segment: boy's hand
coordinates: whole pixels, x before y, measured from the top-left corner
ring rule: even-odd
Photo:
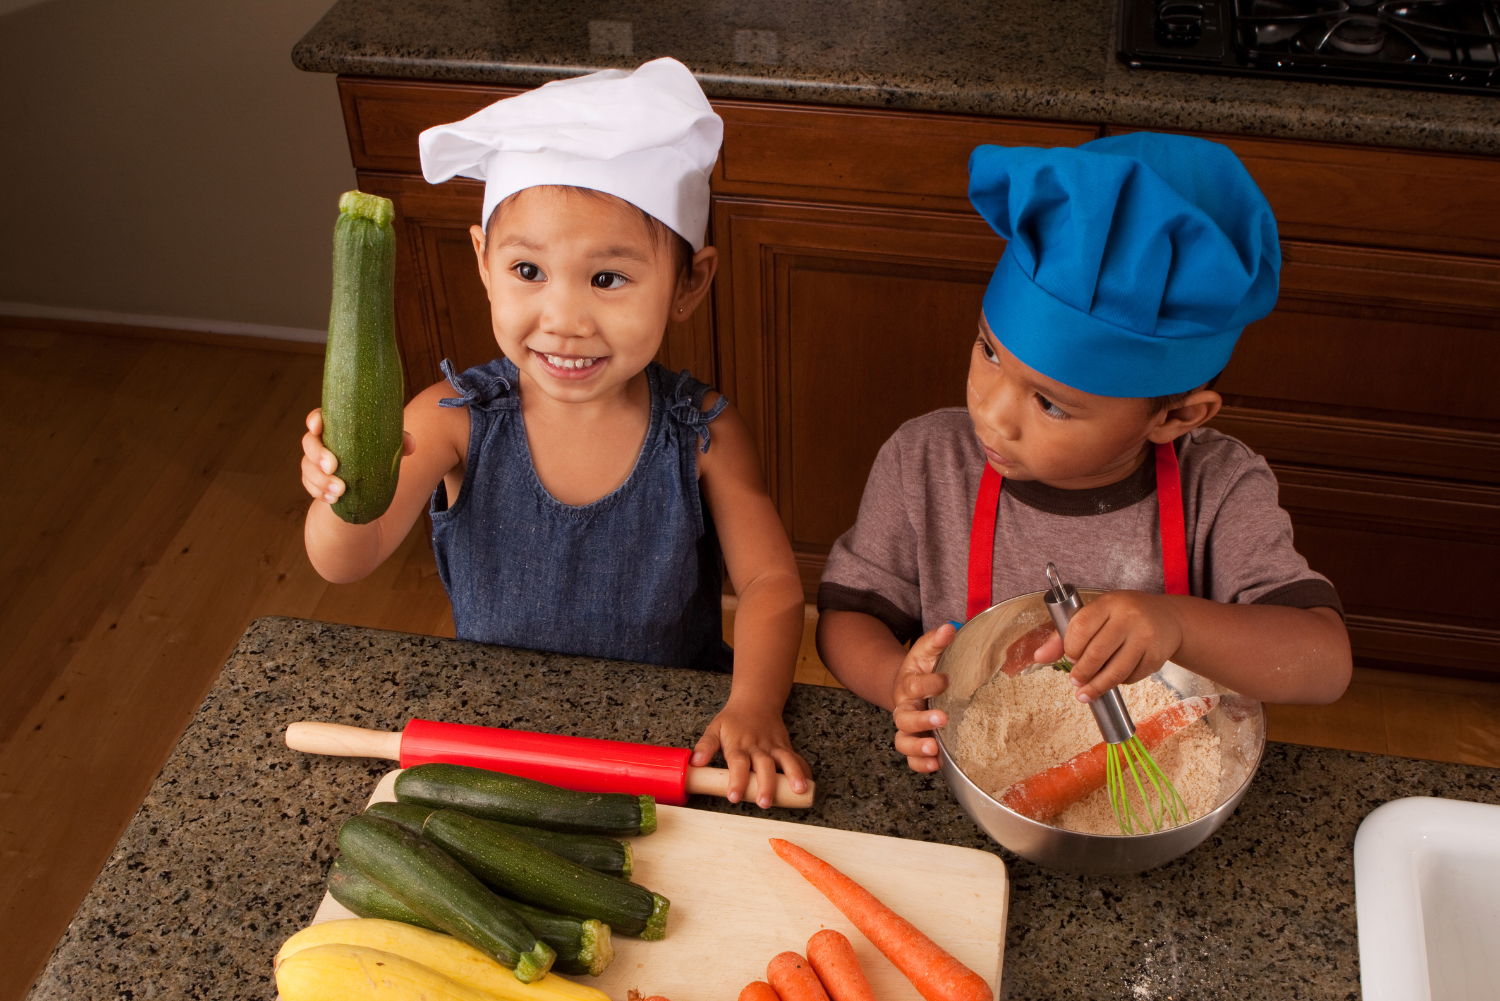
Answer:
[[[1077,688],[1077,700],[1087,703],[1117,685],[1138,682],[1153,673],[1176,654],[1183,642],[1183,628],[1170,597],[1126,590],[1108,592],[1085,605],[1069,623],[1064,644],[1055,634],[1034,653],[1037,663],[1052,663],[1065,654],[1074,664],[1069,676]]]
[[[946,675],[933,673],[941,652],[953,641],[957,630],[950,624],[945,624],[919,638],[913,643],[896,675],[893,686],[894,720],[897,731],[894,741],[895,748],[907,757],[909,768],[920,773],[931,773],[939,768],[937,741],[931,734],[931,728],[947,725],[946,713],[927,708],[927,699],[947,690],[949,680]]]
[[[338,466],[337,457],[322,444],[321,435],[322,430],[321,409],[315,409],[309,413],[306,422],[308,431],[302,438],[304,456],[301,463],[302,481],[305,488],[314,499],[333,505],[345,490],[345,482],[333,474]],[[414,454],[415,446],[410,433],[403,431],[403,456]]]
[[[757,805],[764,810],[772,805],[778,763],[796,793],[806,792],[810,770],[805,760],[794,751],[779,709],[755,707],[732,697],[710,723],[695,747],[690,763],[694,766],[706,766],[716,751],[722,750],[730,775],[727,798],[733,803],[742,800],[753,768],[757,780]]]

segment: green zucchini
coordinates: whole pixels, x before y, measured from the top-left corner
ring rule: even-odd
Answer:
[[[609,926],[595,919],[580,919],[548,912],[511,900],[504,900],[505,904],[516,913],[538,938],[553,948],[557,955],[552,967],[553,972],[577,975],[600,975],[614,958]],[[341,857],[335,860],[330,870],[328,888],[335,900],[361,918],[378,918],[403,922],[434,931],[442,930],[390,894]]]
[[[427,818],[436,809],[410,804],[389,801],[372,803],[365,809],[365,814],[383,817],[394,821],[416,833],[421,833],[422,826]]]
[[[557,972],[578,975],[585,974],[599,976],[614,959],[609,925],[596,919],[584,919],[550,912],[507,898],[506,903],[514,910],[540,939],[553,947],[557,954],[553,969]]]
[[[670,902],[664,897],[628,881],[595,872],[495,828],[465,813],[444,808],[428,816],[422,833],[497,892],[527,904],[580,917],[600,920],[619,932],[649,940],[663,939]]]
[[[331,507],[347,523],[363,524],[378,518],[389,506],[396,490],[403,441],[404,380],[395,333],[394,310],[395,237],[392,224],[395,209],[388,199],[351,190],[340,197],[333,252],[333,288],[322,391],[323,444],[338,458],[337,474],[345,483],[345,491]]]
[[[544,783],[499,772],[453,764],[431,763],[404,769],[394,782],[397,801],[438,808],[456,809],[480,818],[562,832],[627,836],[652,833],[656,828],[656,805],[652,796],[615,793],[580,793]]]
[[[488,888],[433,843],[386,818],[357,815],[345,821],[338,835],[339,848],[349,863],[391,895],[438,928],[471,945],[513,971],[522,983],[530,983],[545,977],[555,958],[555,951],[532,932],[522,919]]]
[[[487,820],[482,822],[595,871],[628,879],[632,868],[632,851],[629,843],[600,835],[572,834],[545,830],[497,821]],[[434,808],[410,803],[379,802],[370,805],[365,813],[387,817],[418,833]]]
[[[433,931],[442,931],[438,926],[410,908],[348,862],[346,858],[340,857],[334,861],[328,876],[328,890],[334,899],[361,918],[378,918],[403,922]]]

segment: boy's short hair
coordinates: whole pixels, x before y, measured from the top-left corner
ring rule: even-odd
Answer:
[[[1192,390],[1147,398],[1148,416],[1153,416],[1166,410],[1172,409],[1182,404],[1192,393],[1205,389],[1213,389],[1222,373],[1216,375],[1206,383]]]
[[[680,276],[691,267],[694,255],[691,243],[664,223],[644,210],[619,197],[593,189],[571,185],[554,185],[559,188],[600,200],[615,200],[638,212],[659,247],[665,241],[672,256],[673,274]],[[494,223],[503,208],[511,203],[527,189],[511,194],[497,203],[489,218],[484,220],[485,246],[487,251],[488,239]]]

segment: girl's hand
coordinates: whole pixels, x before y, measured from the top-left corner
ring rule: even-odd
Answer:
[[[320,408],[309,412],[306,423],[308,431],[302,438],[304,456],[301,463],[302,481],[305,488],[314,499],[333,505],[345,490],[345,482],[333,475],[338,466],[338,459],[321,441],[322,422]],[[415,450],[414,440],[409,432],[403,431],[403,456],[412,455]]]
[[[1065,654],[1074,664],[1069,676],[1078,690],[1075,697],[1086,703],[1118,685],[1138,682],[1156,671],[1180,649],[1184,631],[1171,597],[1121,589],[1107,593],[1087,603],[1069,623],[1065,644],[1055,634],[1033,654],[1038,663],[1051,663]]]
[[[932,728],[947,725],[946,713],[927,708],[927,700],[946,690],[950,681],[946,675],[933,673],[939,657],[956,635],[954,627],[947,623],[922,636],[913,643],[896,675],[893,686],[894,720],[898,732],[894,740],[895,748],[907,757],[909,767],[914,771],[925,774],[936,771],[940,766],[937,743],[931,732]]]
[[[757,781],[757,805],[763,809],[771,807],[776,783],[777,765],[787,775],[793,790],[800,793],[805,791],[810,770],[805,760],[792,749],[790,738],[778,709],[755,708],[738,702],[732,695],[724,708],[710,723],[695,747],[690,763],[694,766],[706,766],[717,750],[722,750],[730,775],[727,798],[733,803],[741,800],[747,788],[752,767]]]
[[[301,438],[304,454],[301,464],[302,480],[304,487],[314,499],[333,505],[345,490],[345,483],[333,474],[338,466],[337,457],[323,445],[321,438],[322,427],[321,410],[315,409],[309,413],[306,422],[308,432]]]

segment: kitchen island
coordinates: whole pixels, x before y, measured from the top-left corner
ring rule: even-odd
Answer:
[[[287,750],[281,737],[288,723],[309,718],[394,731],[414,717],[688,746],[728,696],[728,676],[524,651],[285,618],[263,618],[249,627],[65,934],[30,998],[179,997],[268,1001],[275,993],[270,961],[281,942],[312,919],[342,820],[359,811],[389,762],[309,756]],[[1271,743],[1255,782],[1237,812],[1213,838],[1185,857],[1142,876],[1084,877],[1048,873],[998,848],[960,810],[939,778],[915,775],[890,746],[890,716],[843,690],[797,685],[786,708],[788,728],[819,782],[818,801],[810,811],[768,811],[776,819],[997,851],[1008,865],[1012,888],[1001,998],[1246,998],[1342,999],[1359,997],[1352,847],[1358,821],[1385,801],[1416,794],[1500,804],[1500,770]],[[756,809],[695,797],[693,807],[759,815]]]

